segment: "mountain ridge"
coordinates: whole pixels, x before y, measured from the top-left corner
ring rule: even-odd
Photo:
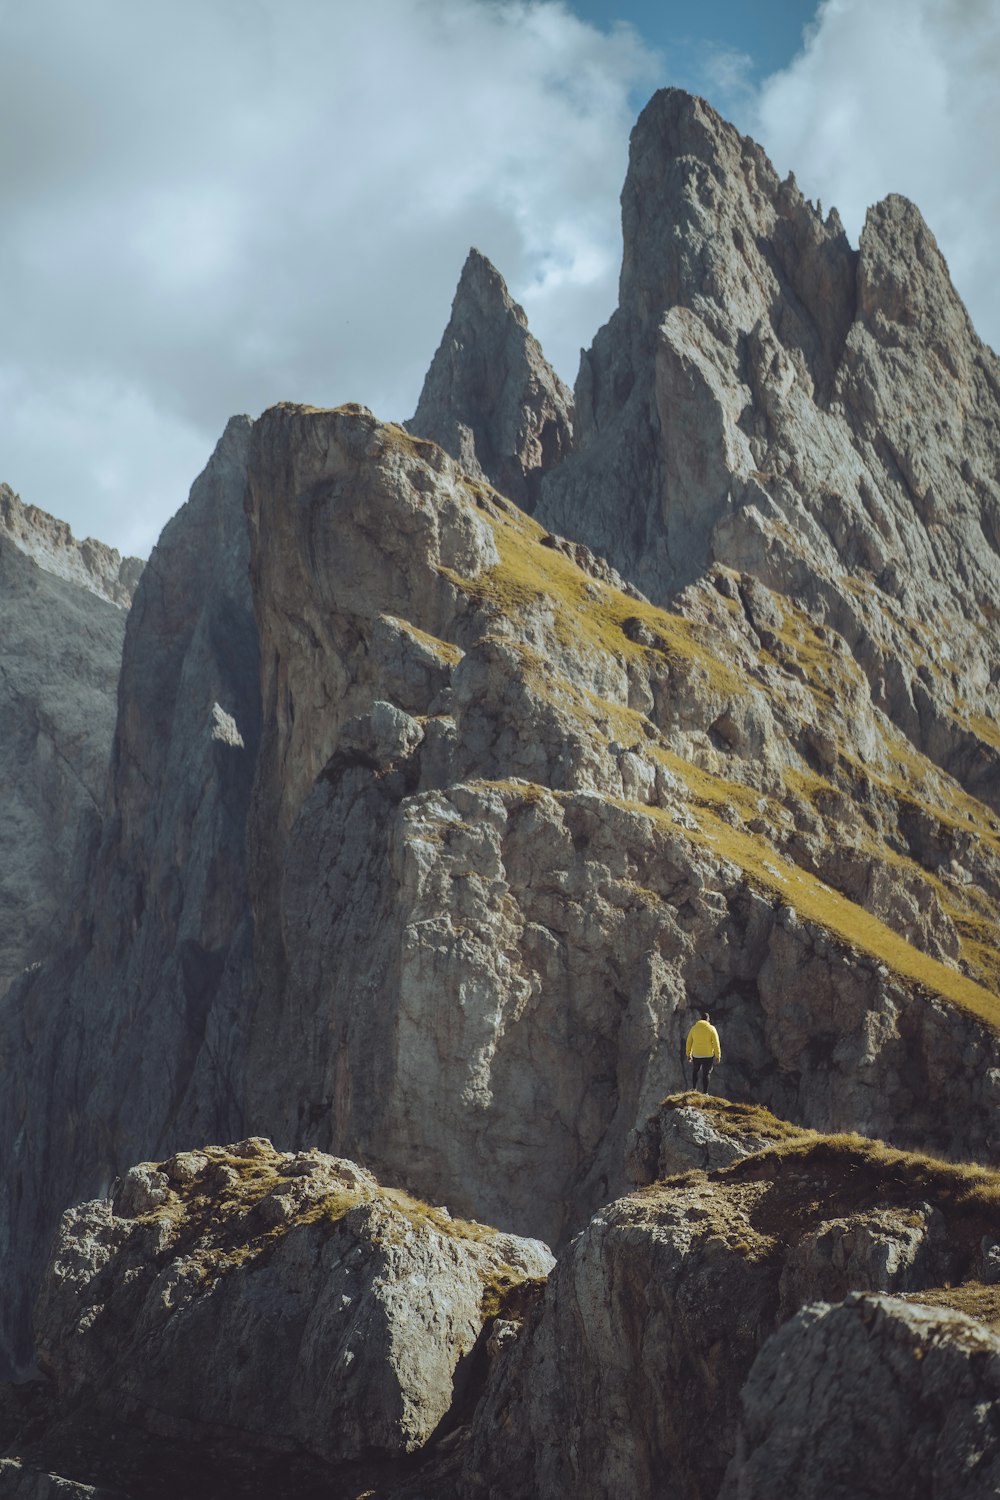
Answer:
[[[258,1141],[248,1156],[335,1157],[459,1215],[552,1243],[560,1256],[543,1298],[471,1335],[482,1361],[451,1435],[428,1440],[426,1481],[455,1496],[562,1493],[655,1495],[665,1465],[693,1500],[759,1477],[775,1441],[766,1340],[775,1333],[808,1371],[832,1354],[880,1389],[892,1340],[924,1353],[942,1339],[970,1391],[967,1329],[895,1296],[960,1278],[965,1307],[990,1309],[996,1252],[984,1226],[945,1267],[941,1229],[967,1189],[986,1213],[1000,1156],[1000,733],[996,732],[999,589],[996,359],[975,339],[926,226],[901,198],[872,209],[858,251],[705,102],[666,90],[639,117],[624,193],[622,303],[583,359],[573,413],[497,272],[473,252],[415,418],[402,428],[353,403],[327,410],[281,403],[254,421],[235,417],[143,573],[127,623],[109,787],[89,820],[70,929],[0,1008],[0,1053],[21,1077],[0,1099],[4,1352],[11,1371],[31,1361],[30,1304],[62,1210],[112,1192],[64,1225],[63,1258],[89,1268],[126,1234],[150,1283],[172,1232],[152,1199],[123,1207],[110,1185],[118,1174],[154,1193],[177,1152],[212,1160],[211,1141]],[[685,1096],[684,1035],[701,1005],[720,1025],[726,1095],[753,1118],[742,1137],[716,1105]],[[886,1163],[909,1176],[898,1214],[853,1198],[822,1215],[831,1152],[850,1175]],[[243,1213],[234,1146],[204,1206],[225,1238]],[[679,1431],[717,1400],[719,1451],[698,1455]],[[754,1205],[779,1200],[800,1176],[818,1216],[804,1221],[793,1192],[765,1237]],[[233,1297],[265,1296],[267,1267],[233,1264]],[[903,1150],[985,1163],[979,1171],[900,1163]],[[421,1463],[384,1481],[397,1500],[424,1493]],[[173,1432],[198,1462],[212,1435],[180,1423]],[[731,1288],[746,1288],[755,1316],[734,1332]],[[798,1491],[806,1499],[832,1481],[827,1452]],[[82,1348],[62,1314],[47,1325],[52,1347]],[[662,1181],[697,1149],[705,1170]],[[697,1325],[697,1287],[711,1297],[711,1329]],[[836,1304],[829,1318],[799,1313],[816,1296]],[[359,1265],[382,1253],[377,1238],[356,1245]],[[686,1327],[701,1363],[666,1333]],[[566,1338],[580,1355],[553,1377]],[[739,1371],[719,1355],[739,1333]],[[630,1389],[639,1421],[615,1404]]]

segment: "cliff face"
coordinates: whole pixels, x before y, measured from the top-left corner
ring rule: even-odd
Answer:
[[[92,822],[105,794],[109,748],[114,731],[115,699],[125,621],[124,613],[75,579],[52,572],[45,544],[51,533],[43,513],[21,507],[9,491],[0,486],[0,785],[0,996],[23,969],[52,950],[53,934],[70,922],[79,891],[74,864],[79,824]]]
[[[996,810],[1000,807],[996,670],[1000,600],[998,359],[976,336],[929,230],[914,205],[894,196],[870,210],[857,252],[850,248],[834,211],[824,220],[789,180],[780,182],[760,148],[722,121],[704,102],[668,89],[654,96],[635,128],[622,203],[624,249],[619,308],[582,360],[576,393],[576,454],[544,480],[537,513],[545,525],[587,541],[658,602],[669,600],[715,561],[751,574],[785,596],[802,601],[815,623],[836,629],[867,677],[874,700],[915,744]]]
[[[871,1468],[891,1453],[895,1467],[877,1480],[881,1494],[901,1496],[988,1495],[1000,1455],[995,1426],[977,1403],[994,1399],[1000,1343],[988,1324],[997,1312],[995,1256],[995,1174],[911,1157],[857,1137],[819,1138],[785,1131],[783,1141],[723,1168],[667,1179],[601,1210],[561,1258],[535,1316],[492,1373],[467,1451],[464,1494],[498,1500],[518,1492],[542,1497],[635,1495],[736,1496],[786,1492],[799,1497],[869,1492]],[[758,1129],[783,1134],[758,1111]],[[711,1106],[703,1127],[713,1130]]]
[[[37,1269],[61,1211],[68,1203],[101,1191],[135,1157],[206,1135],[225,1140],[238,1133],[240,1106],[234,1074],[248,951],[244,829],[258,729],[256,641],[249,600],[246,535],[242,512],[248,420],[232,421],[188,503],[170,523],[143,574],[127,623],[109,789],[97,797],[80,858],[63,942],[52,943],[37,966],[11,987],[0,1020],[3,1053],[12,1078],[0,1104],[3,1158],[0,1242],[9,1279],[5,1308],[5,1357],[18,1368],[30,1351],[30,1306]],[[104,613],[117,622],[121,614],[104,604]]]
[[[997,764],[996,366],[966,321],[928,231],[899,199],[873,210],[858,253],[702,102],[669,92],[654,99],[636,129],[626,194],[621,306],[582,364],[573,441],[567,404],[495,271],[471,258],[411,433],[351,404],[331,411],[286,405],[234,422],[144,571],[128,621],[108,791],[86,826],[69,935],[12,987],[0,1016],[0,1052],[12,1078],[0,1101],[5,1358],[16,1369],[31,1360],[30,1302],[61,1209],[104,1192],[134,1161],[156,1159],[107,1203],[70,1217],[40,1313],[41,1354],[65,1404],[103,1382],[101,1328],[125,1328],[128,1308],[162,1333],[163,1296],[186,1299],[183,1245],[246,1250],[260,1205],[242,1200],[236,1149],[177,1164],[198,1143],[266,1136],[270,1177],[317,1176],[317,1152],[358,1161],[384,1181],[561,1251],[543,1308],[500,1337],[473,1428],[440,1449],[448,1391],[412,1441],[433,1451],[439,1493],[654,1494],[664,1471],[686,1497],[764,1482],[783,1394],[767,1340],[788,1338],[803,1363],[855,1359],[861,1320],[876,1365],[892,1341],[927,1352],[996,1277],[988,1181],[902,1158],[884,1145],[801,1136],[856,1130],[902,1147],[993,1163],[1000,1159],[1000,797]],[[114,1386],[141,1430],[170,1385],[172,1432],[194,1417],[177,1394],[216,1327],[258,1362],[265,1338],[240,1275],[169,1326],[154,1381],[137,1344]],[[662,1100],[684,1086],[683,1039],[699,1006],[710,1008],[724,1038],[719,1085],[745,1116]],[[282,1297],[326,1250],[310,1224],[264,1258]],[[320,1382],[302,1409],[359,1399],[349,1367],[318,1371],[308,1338],[288,1355]],[[327,1450],[287,1412],[275,1431],[321,1464],[354,1464],[358,1454]],[[846,1300],[851,1292],[942,1296],[938,1315]],[[990,1388],[961,1333],[948,1368],[972,1395]],[[225,1428],[237,1388],[220,1387],[184,1397]],[[718,1412],[720,1441],[708,1455],[690,1444],[706,1409]],[[388,1257],[386,1276],[414,1288],[424,1271]],[[180,1233],[191,1169],[200,1218]],[[399,1473],[393,1493],[418,1495],[427,1476]],[[77,1290],[95,1318],[71,1328]],[[818,1296],[840,1312],[799,1315]],[[805,1443],[802,1464],[831,1462]]]
[[[0,538],[7,538],[20,551],[33,559],[44,572],[79,586],[112,604],[126,609],[130,604],[143,569],[142,559],[122,556],[117,550],[93,538],[76,539],[68,525],[34,506],[25,505],[8,485],[0,483]]]
[[[908,803],[894,771],[897,740],[835,635],[818,633],[776,596],[720,572],[676,614],[656,610],[463,473],[439,451],[353,408],[326,413],[281,407],[255,427],[248,480],[265,712],[252,833],[258,997],[246,1083],[254,1114],[275,1134],[353,1153],[468,1211],[556,1241],[620,1186],[625,1134],[681,1078],[681,1046],[695,998],[719,1010],[728,1037],[726,1089],[827,1129],[854,1124],[889,1138],[965,1152],[995,1152],[995,998],[955,962],[964,952],[942,902],[959,899],[904,842]],[[801,737],[824,719],[825,673],[850,696],[858,802],[832,801],[807,823],[802,788],[812,785]],[[761,651],[747,609],[771,613],[791,655],[808,652],[813,681],[799,686],[775,634],[776,657]],[[910,784],[948,803],[962,795],[912,749]],[[995,879],[996,849],[988,814],[978,809],[983,841],[967,854],[986,882]],[[843,896],[813,873],[813,849],[846,872]],[[866,816],[903,846],[879,854]],[[274,1057],[300,1057],[294,1091]],[[910,881],[914,902],[893,900]]]
[[[533,509],[542,477],[566,456],[572,447],[573,397],[549,366],[529,329],[523,309],[512,300],[501,276],[485,257],[473,248],[463,269],[448,325],[427,374],[415,415],[406,425],[413,434],[439,443],[473,477],[484,478],[523,508]]]

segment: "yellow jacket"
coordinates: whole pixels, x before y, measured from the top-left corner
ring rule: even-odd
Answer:
[[[688,1033],[686,1045],[686,1058],[713,1056],[716,1062],[721,1062],[721,1051],[718,1033],[714,1025],[702,1019],[698,1019],[693,1025]]]

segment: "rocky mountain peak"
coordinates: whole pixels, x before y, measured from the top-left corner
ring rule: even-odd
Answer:
[[[143,566],[142,559],[122,556],[117,550],[93,538],[77,540],[68,525],[35,506],[25,504],[7,484],[0,484],[0,538],[5,537],[47,572],[83,587],[111,603],[124,608],[130,606]]]
[[[128,617],[0,543],[0,600],[32,641],[60,591],[125,630],[108,792],[94,782],[62,927],[17,954],[0,1014],[0,1050],[13,1084],[0,1092],[0,1361],[48,1379],[19,1396],[27,1427],[0,1390],[0,1445],[28,1466],[121,1483],[130,1449],[141,1474],[128,1496],[338,1493],[469,1500],[766,1496],[813,1496],[860,1493],[877,1463],[893,1495],[924,1494],[935,1453],[948,1458],[933,1500],[997,1492],[1000,1444],[981,1427],[1000,1390],[1000,1174],[1000,1143],[1000,384],[996,359],[974,336],[928,227],[902,198],[873,209],[859,247],[701,100],[665,90],[636,127],[625,194],[621,304],[583,359],[577,390],[581,430],[498,272],[473,251],[410,431],[352,403],[331,411],[285,403],[233,423],[149,561]],[[18,680],[3,609],[0,781],[26,765],[39,803],[76,822],[48,793],[77,736],[50,737],[32,651]],[[690,1092],[684,1042],[704,1006],[722,1035],[714,1101]],[[52,813],[37,835],[15,815],[0,846],[52,847]],[[97,627],[64,614],[71,642]]]
[[[512,298],[501,275],[486,257],[473,247],[463,268],[445,333],[428,372],[414,417],[406,425],[412,433],[436,441],[474,476],[484,478],[528,510],[533,508],[541,475],[571,451],[573,415],[572,395],[546,361],[537,341],[530,332],[525,312]]]

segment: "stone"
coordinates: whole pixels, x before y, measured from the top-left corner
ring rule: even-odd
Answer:
[[[1000,1434],[995,1416],[1000,1385],[1000,1338],[960,1311],[915,1305],[893,1298],[853,1293],[837,1306],[821,1303],[804,1308],[764,1345],[744,1386],[737,1448],[719,1492],[719,1500],[761,1500],[780,1492],[796,1499],[877,1492],[887,1497],[927,1496],[929,1500],[957,1500],[994,1494],[1000,1484]]]
[[[720,119],[704,101],[668,88],[654,95],[635,127],[622,203],[624,249],[619,306],[583,357],[577,383],[574,451],[543,478],[536,513],[547,526],[588,543],[657,603],[671,602],[715,563],[752,574],[780,594],[803,600],[813,619],[837,630],[868,679],[873,700],[917,747],[996,809],[998,685],[994,671],[1000,603],[1000,494],[993,458],[1000,433],[998,359],[976,336],[929,229],[914,206],[895,194],[870,210],[857,252],[850,247],[835,212],[824,219],[789,180],[780,181],[760,148]],[[831,767],[835,746],[819,738],[820,764]]]
[[[22,1268],[40,1265],[64,1207],[106,1190],[131,1161],[148,1157],[153,1147],[181,1148],[200,1138],[234,1138],[246,1130],[234,1089],[249,940],[245,829],[260,719],[256,638],[247,576],[248,546],[243,508],[248,418],[232,420],[185,507],[170,521],[144,570],[129,615],[57,578],[50,585],[84,602],[87,619],[68,627],[48,610],[82,707],[97,733],[106,714],[103,742],[94,754],[91,801],[67,906],[67,929],[10,989],[0,1024],[5,1055],[19,1057],[15,1083],[0,1103],[3,1169],[0,1245],[9,1292],[0,1359],[15,1371],[30,1357],[30,1311],[37,1268],[17,1287]],[[121,660],[115,732],[113,673],[96,707],[88,675],[76,661],[96,615],[111,623]],[[31,588],[50,587],[33,563],[17,555],[18,571],[30,570]],[[219,736],[219,710],[237,726]],[[62,892],[67,876],[61,871],[53,891]],[[53,842],[60,854],[71,829]],[[69,814],[55,801],[50,816]]]
[[[29,1469],[13,1459],[0,1459],[0,1496],[7,1500],[127,1500],[119,1492],[108,1489],[75,1482],[57,1475]]]
[[[532,510],[542,476],[560,462],[572,448],[573,396],[548,364],[528,327],[523,309],[511,299],[502,277],[480,252],[472,248],[463,269],[448,324],[425,379],[417,410],[406,426],[411,433],[440,443],[472,477],[483,478],[525,509]]]
[[[996,1317],[996,1297],[981,1285],[981,1225],[990,1219],[997,1174],[889,1151],[858,1136],[824,1137],[804,1133],[709,1173],[696,1170],[641,1190],[604,1208],[561,1255],[536,1314],[492,1372],[463,1459],[461,1495],[496,1500],[513,1492],[548,1497],[626,1495],[645,1500],[670,1492],[697,1500],[789,1493],[798,1496],[871,1493],[871,1474],[886,1495],[988,1493],[996,1462],[992,1409],[999,1343],[982,1321]]]
[[[91,1449],[108,1451],[112,1432],[131,1448],[142,1433],[171,1442],[178,1475],[191,1465],[228,1465],[245,1480],[247,1450],[263,1464],[293,1452],[330,1476],[351,1466],[371,1473],[425,1447],[455,1401],[456,1372],[504,1311],[509,1323],[518,1287],[545,1279],[554,1261],[545,1246],[456,1219],[397,1190],[387,1190],[357,1165],[317,1153],[241,1152],[240,1148],[207,1146],[164,1162],[132,1167],[116,1197],[83,1205],[64,1214],[36,1311],[38,1364],[51,1383],[56,1410],[44,1441],[57,1446],[86,1413]]]
[[[46,573],[82,587],[98,597],[123,609],[130,605],[144,565],[140,558],[122,556],[117,550],[93,538],[78,541],[67,524],[34,506],[25,504],[7,484],[0,484],[0,538],[8,539]]]
[[[27,969],[46,960],[56,939],[73,926],[80,874],[76,864],[81,846],[90,836],[104,793],[115,722],[117,683],[126,618],[123,611],[75,578],[49,571],[44,514],[19,504],[0,486],[0,630],[4,646],[0,676],[0,776],[5,791],[0,806],[0,996]]]

